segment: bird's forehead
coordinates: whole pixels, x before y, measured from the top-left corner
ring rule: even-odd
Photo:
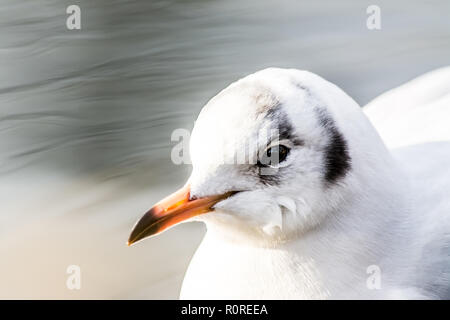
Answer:
[[[273,89],[266,85],[260,83],[250,82],[238,82],[225,89],[217,95],[206,105],[202,111],[202,115],[209,118],[226,117],[212,120],[241,119],[252,119],[254,120],[259,118],[270,110],[279,106],[281,102],[281,97],[275,93]]]
[[[271,119],[265,116],[272,111],[280,108],[282,103],[281,98],[274,93],[270,88],[262,85],[252,85],[245,83],[233,86],[224,90],[211,100],[203,109],[195,125],[195,130],[201,133],[201,136],[208,135],[217,139],[222,138],[242,138],[245,136],[251,135],[260,128],[266,126],[270,126]]]
[[[213,162],[220,162],[227,156],[234,157],[236,152],[251,145],[260,145],[264,139],[267,140],[267,135],[270,134],[270,129],[276,126],[275,119],[267,116],[267,114],[281,107],[282,103],[281,99],[269,87],[259,84],[241,82],[231,86],[221,92],[208,102],[197,119],[191,139],[191,156],[194,163]]]

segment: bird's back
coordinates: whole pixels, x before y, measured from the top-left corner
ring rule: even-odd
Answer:
[[[420,233],[417,242],[419,249],[419,261],[415,262],[417,266],[412,268],[418,287],[424,289],[438,298],[450,298],[450,124],[450,66],[428,73],[382,95],[364,107],[364,111],[378,131],[383,140],[410,179],[412,188],[411,201],[411,218],[415,220]]]
[[[450,66],[432,71],[408,82],[381,95],[366,105],[363,109],[381,136],[381,137],[389,149],[429,142],[444,141],[450,141],[450,127],[449,123],[450,113]]]

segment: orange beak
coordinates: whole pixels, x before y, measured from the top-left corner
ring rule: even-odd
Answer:
[[[187,184],[186,186],[160,201],[149,210],[143,216],[135,225],[129,237],[128,244],[129,246],[138,241],[151,236],[156,235],[173,226],[192,217],[212,211],[212,207],[218,202],[230,196],[234,192],[229,192],[224,194],[205,197],[197,199],[190,199],[190,188]]]

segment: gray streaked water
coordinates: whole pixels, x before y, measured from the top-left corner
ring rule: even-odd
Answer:
[[[184,1],[40,0],[26,1],[0,0],[0,186],[2,205],[0,216],[0,237],[9,244],[26,227],[41,233],[32,237],[33,246],[29,243],[20,247],[24,261],[35,246],[50,245],[41,235],[47,232],[44,216],[52,226],[57,221],[76,237],[86,230],[105,237],[120,228],[120,239],[126,239],[126,233],[143,208],[184,181],[191,169],[186,166],[174,166],[170,160],[170,133],[178,127],[191,129],[198,112],[208,99],[231,82],[247,74],[269,66],[288,67],[310,70],[339,85],[362,105],[384,91],[432,69],[450,64],[450,1],[375,1],[381,9],[382,30],[372,32],[366,28],[366,7],[372,3],[361,1],[291,1],[241,0],[219,1],[191,0]],[[140,280],[134,283],[154,283],[158,278],[172,284],[166,297],[174,297],[185,266],[199,237],[187,249],[183,262],[166,275],[161,276],[164,269],[142,270],[141,276],[148,274],[147,282]],[[27,284],[13,282],[0,290],[0,296],[7,297],[16,285],[26,291],[17,297],[72,297],[59,287],[28,290]],[[77,3],[81,7],[82,29],[74,32],[66,29],[66,6]],[[105,241],[97,249],[115,263],[128,253],[113,251]],[[101,283],[76,297],[105,297],[107,285]],[[92,243],[76,246],[76,241],[67,237],[58,241],[83,254]],[[128,297],[133,286],[121,288],[119,284],[112,297]],[[180,233],[171,231],[162,241],[173,243]],[[47,260],[62,263],[55,252],[48,252]],[[165,297],[142,287],[146,297]],[[77,228],[62,219],[77,216]],[[115,211],[104,206],[116,197]],[[130,272],[131,265],[122,266],[121,273]],[[181,232],[189,233],[191,227],[182,227]],[[54,201],[68,204],[54,207]],[[87,254],[85,264],[89,265],[91,255]],[[16,270],[12,261],[7,270]],[[56,281],[50,272],[47,281]],[[133,195],[143,193],[142,200]]]

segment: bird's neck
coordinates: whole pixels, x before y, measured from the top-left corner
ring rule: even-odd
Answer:
[[[372,177],[369,189],[364,179],[358,182],[366,187],[355,185],[355,192],[334,212],[328,216],[323,223],[295,239],[270,245],[266,242],[259,243],[249,239],[243,239],[238,236],[232,237],[219,230],[209,230],[199,251],[204,269],[207,256],[213,257],[220,253],[219,264],[215,268],[224,268],[219,272],[228,272],[233,269],[235,274],[241,273],[246,280],[240,279],[242,286],[242,281],[257,290],[257,285],[249,278],[260,277],[266,281],[283,282],[272,286],[281,290],[275,297],[261,292],[263,298],[279,298],[284,287],[289,289],[289,297],[306,298],[334,298],[354,296],[355,298],[368,297],[376,297],[379,291],[368,288],[367,282],[373,270],[382,272],[383,286],[389,287],[390,283],[399,283],[399,277],[403,276],[401,269],[402,262],[412,258],[407,250],[408,230],[404,217],[408,214],[405,185],[401,181],[401,176],[390,172],[384,176]]]
[[[378,170],[376,176],[369,174],[356,177],[358,181],[352,181],[353,189],[347,199],[318,226],[306,234],[285,245],[288,250],[294,253],[304,261],[313,261],[323,286],[334,297],[338,297],[350,287],[356,298],[360,295],[368,297],[376,297],[381,292],[367,284],[374,272],[379,272],[382,286],[384,285],[384,297],[392,283],[401,283],[406,276],[405,271],[416,257],[414,252],[410,250],[412,242],[411,238],[412,219],[408,196],[408,182],[394,165],[388,170]],[[348,291],[343,296],[353,296]]]

